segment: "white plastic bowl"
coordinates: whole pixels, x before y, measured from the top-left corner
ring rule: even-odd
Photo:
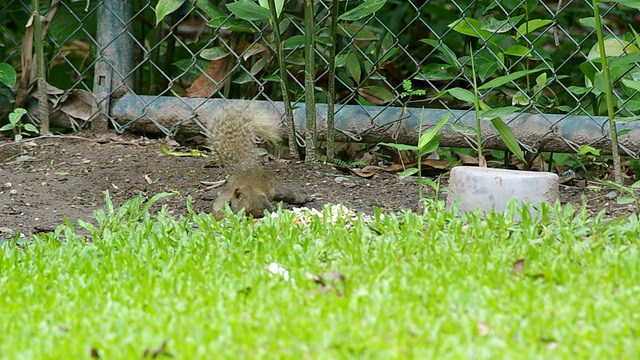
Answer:
[[[478,208],[485,211],[504,212],[510,199],[516,198],[518,203],[530,202],[535,205],[544,202],[552,205],[559,198],[559,177],[553,173],[472,167],[461,166],[452,168],[450,173],[449,190],[447,197],[447,208],[450,208],[457,198],[460,202],[460,211],[472,211]]]

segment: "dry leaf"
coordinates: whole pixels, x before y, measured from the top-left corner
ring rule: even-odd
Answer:
[[[324,294],[329,292],[331,290],[335,291],[338,297],[342,297],[346,295],[347,291],[347,284],[346,279],[344,275],[336,271],[331,271],[325,274],[319,274],[315,275],[310,273],[306,273],[305,276],[309,279],[313,280],[316,284],[320,285],[320,289],[307,292],[306,295]]]
[[[486,168],[487,166],[487,161],[485,157],[483,156],[481,156],[478,161],[479,168],[480,167]]]
[[[157,348],[153,349],[145,349],[144,353],[143,354],[143,358],[148,358],[155,359],[161,356],[172,358],[174,356],[166,350],[168,342],[168,340],[164,340]]]
[[[487,324],[483,323],[484,322],[479,322],[477,325],[478,331],[480,336],[485,336],[489,334],[490,330]]]
[[[387,100],[381,99],[368,89],[361,88],[356,91],[367,100],[376,105],[385,105],[389,103],[389,101]]]
[[[478,158],[474,156],[464,154],[460,154],[459,157],[463,165],[478,165],[479,163]]]
[[[204,73],[200,76],[192,83],[187,92],[187,97],[202,97],[206,98],[211,96],[218,92],[225,84],[225,78],[227,75],[227,70],[230,59],[229,55],[213,61],[204,69]]]
[[[370,178],[377,173],[383,169],[379,167],[375,166],[368,166],[360,170],[356,169],[350,169],[351,172],[356,175],[360,177],[366,178]]]
[[[92,93],[86,90],[78,89],[74,89],[67,94],[67,95],[60,98],[56,101],[54,101],[54,107],[53,111],[60,111],[71,117],[85,121],[89,120],[93,114],[93,109],[97,107],[97,103]]]
[[[524,275],[525,267],[525,260],[523,259],[521,259],[519,260],[513,264],[512,269],[513,275],[517,277],[522,277],[520,276]]]

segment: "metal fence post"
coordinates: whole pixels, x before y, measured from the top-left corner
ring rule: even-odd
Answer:
[[[108,126],[107,119],[110,119],[110,99],[112,95],[123,93],[128,89],[132,89],[134,79],[132,75],[134,61],[133,42],[131,31],[131,24],[133,11],[131,1],[113,0],[103,0],[102,4],[98,6],[97,15],[97,34],[98,60],[95,67],[94,90],[98,109],[94,109],[97,116],[92,119],[92,128],[99,130],[106,130]]]

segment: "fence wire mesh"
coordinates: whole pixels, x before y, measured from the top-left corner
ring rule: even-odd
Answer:
[[[583,145],[604,148],[610,143],[599,52],[591,1],[499,1],[421,0],[348,2],[321,0],[314,3],[315,95],[305,93],[304,1],[285,1],[278,25],[283,41],[286,77],[278,73],[278,52],[273,28],[258,2],[244,8],[231,1],[103,1],[60,1],[38,9],[46,21],[45,51],[53,127],[79,129],[102,114],[118,132],[133,128],[143,122],[152,124],[143,131],[174,135],[194,120],[193,114],[206,103],[194,99],[250,99],[278,103],[284,99],[279,80],[283,79],[294,108],[304,106],[307,96],[314,96],[316,103],[326,104],[331,63],[336,65],[336,116],[358,114],[357,127],[336,129],[350,140],[358,140],[382,125],[388,128],[405,119],[403,110],[390,119],[388,109],[439,109],[435,114],[453,113],[451,133],[473,146],[476,138],[470,126],[475,120],[473,101],[468,96],[476,83],[480,98],[487,107],[518,110],[504,120],[524,131],[514,131],[521,145],[527,150],[576,151]],[[633,26],[638,10],[609,3],[598,3],[604,20],[605,49],[612,58],[611,65],[616,117],[621,119],[622,153],[637,158],[640,153],[640,135],[632,120],[640,108],[640,78],[638,42]],[[30,1],[12,0],[0,5],[1,61],[22,72],[35,70],[24,62],[25,30],[31,15]],[[19,91],[30,91],[34,79],[25,90],[1,88],[0,105],[2,115],[8,114]],[[542,145],[547,137],[560,138],[560,142]],[[323,122],[327,114],[318,108],[318,118]],[[337,20],[333,18],[332,7],[337,6]],[[528,134],[527,128],[543,129]],[[495,134],[484,139],[490,144]],[[335,58],[330,57],[335,43]],[[430,124],[440,119],[426,119]]]

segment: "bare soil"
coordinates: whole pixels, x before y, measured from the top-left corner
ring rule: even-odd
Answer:
[[[163,141],[142,139],[126,140],[120,137],[106,138],[57,137],[33,140],[18,146],[6,138],[0,140],[0,238],[6,238],[16,233],[26,234],[52,231],[67,218],[75,224],[79,218],[90,222],[94,210],[104,207],[105,193],[107,189],[116,206],[140,194],[148,198],[160,192],[175,191],[176,195],[164,198],[159,202],[176,215],[186,214],[186,197],[192,197],[195,211],[209,212],[218,189],[213,189],[206,183],[225,179],[224,169],[213,167],[204,157],[180,157],[163,154],[159,149]],[[317,199],[305,206],[320,209],[327,203],[342,203],[352,210],[372,214],[376,206],[385,212],[406,209],[421,211],[416,178],[401,179],[395,175],[381,172],[367,179],[343,173],[333,166],[282,161],[273,161],[265,167],[273,173],[276,179],[296,190],[316,195]],[[617,205],[609,190],[594,191],[579,185],[561,187],[562,202],[581,206],[584,198],[591,215],[605,209],[608,216],[622,216],[635,210],[632,206]],[[427,194],[433,195],[432,190],[427,189]]]

